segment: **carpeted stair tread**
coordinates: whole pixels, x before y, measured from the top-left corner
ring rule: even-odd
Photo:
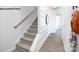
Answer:
[[[38,33],[32,32],[27,31],[27,33],[32,35],[36,35]]]
[[[37,28],[33,28],[31,27],[28,29],[37,30]]]
[[[31,46],[34,40],[37,33],[38,28],[37,30],[38,22],[38,18],[36,18],[35,21],[34,20],[32,24],[29,28],[20,39],[21,39],[16,45],[16,49],[15,49],[11,52],[29,52]]]
[[[23,36],[21,39],[24,40],[28,41],[33,42],[34,39]]]
[[[20,42],[15,45],[18,46],[21,48],[26,49],[24,50],[29,50],[30,49],[30,45],[27,45],[27,44],[20,41]]]
[[[36,26],[30,26],[30,28],[38,29],[37,28]]]
[[[37,35],[33,33],[27,33],[29,32],[25,33],[24,32],[24,36],[31,38],[35,39],[33,38]]]
[[[37,33],[37,30],[30,29],[26,30],[31,33]]]

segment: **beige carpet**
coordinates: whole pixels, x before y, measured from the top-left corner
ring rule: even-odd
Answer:
[[[62,39],[55,34],[50,34],[46,41],[45,42],[40,50],[40,52],[65,52],[64,49],[63,43]]]
[[[32,44],[37,33],[37,31],[38,27],[37,29],[38,23],[38,18],[35,19],[35,20],[29,28],[28,30],[27,28],[27,30],[22,37],[21,37],[19,42],[17,43],[16,44],[16,49],[15,49],[11,52],[29,52],[30,50],[30,48]]]

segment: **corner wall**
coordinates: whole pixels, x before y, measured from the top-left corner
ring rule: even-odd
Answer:
[[[62,37],[64,45],[64,47],[66,52],[70,52],[70,48],[69,39],[71,30],[70,23],[72,16],[72,7],[70,6],[63,6],[62,9],[62,25],[63,23],[62,32]]]

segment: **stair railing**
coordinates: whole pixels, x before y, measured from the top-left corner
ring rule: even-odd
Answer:
[[[21,21],[16,25],[14,27],[15,29],[19,27],[25,20],[29,18],[29,16],[30,16],[38,9],[36,8],[31,12]]]

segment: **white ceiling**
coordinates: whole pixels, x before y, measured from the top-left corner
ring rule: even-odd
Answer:
[[[54,12],[58,15],[62,14],[61,13],[61,7],[59,6],[48,6],[48,7],[51,12]]]

